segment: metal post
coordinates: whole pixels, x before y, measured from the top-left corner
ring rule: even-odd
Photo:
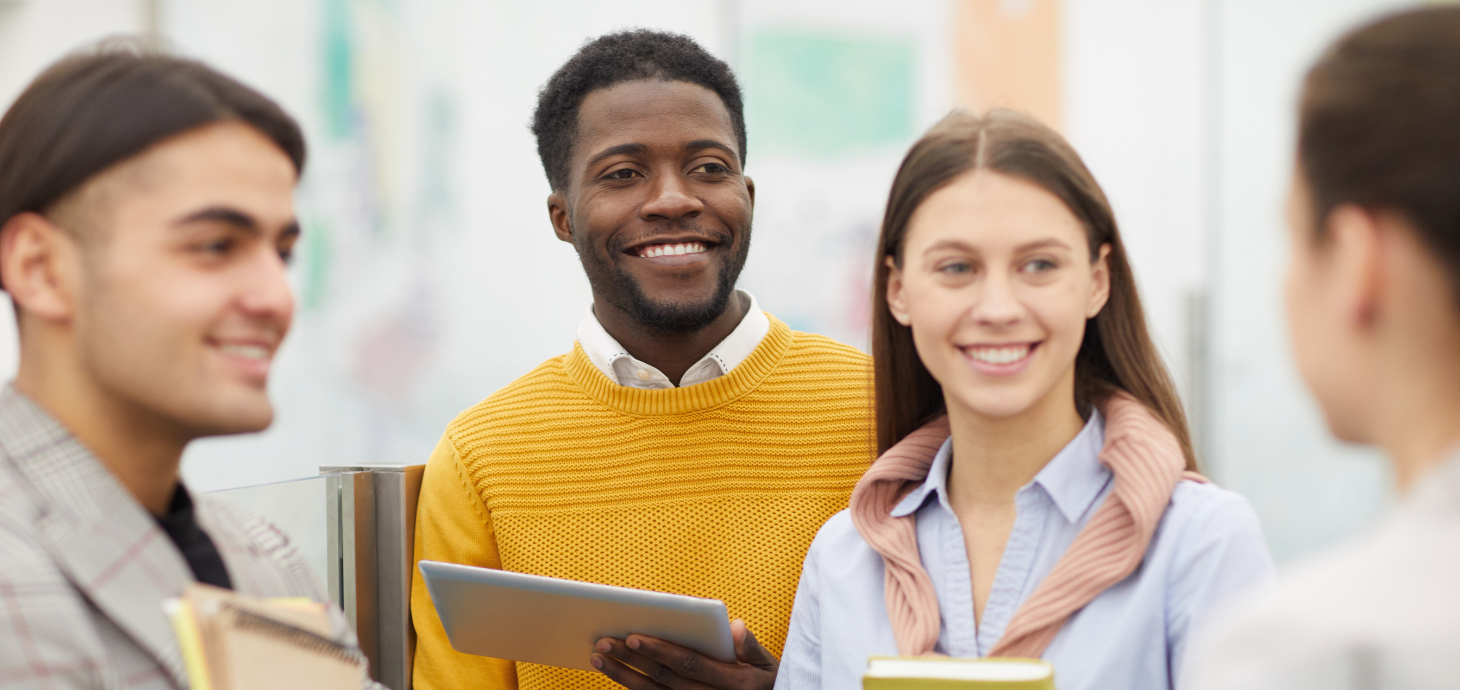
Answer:
[[[372,677],[393,690],[410,690],[415,637],[410,615],[414,526],[417,501],[424,465],[376,465],[368,466],[321,466],[320,473],[340,478],[339,530],[331,529],[331,535],[338,538],[339,546],[331,545],[331,563],[340,563],[339,602],[357,627],[363,648],[371,659]],[[361,509],[367,493],[360,487],[368,485],[369,512]],[[331,597],[336,596],[332,576]],[[366,511],[370,519],[361,518]]]

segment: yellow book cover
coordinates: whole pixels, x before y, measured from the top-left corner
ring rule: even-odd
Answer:
[[[1008,658],[984,658],[972,659],[937,657],[872,657],[863,679],[863,690],[1055,690],[1053,666],[1039,659]]]

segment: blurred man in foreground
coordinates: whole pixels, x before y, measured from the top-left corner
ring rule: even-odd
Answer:
[[[1350,542],[1291,567],[1281,578],[1282,588],[1212,632],[1210,645],[1194,659],[1190,686],[1204,690],[1446,688],[1460,687],[1460,123],[1460,7],[1439,7],[1396,14],[1355,30],[1330,48],[1308,75],[1301,100],[1297,168],[1289,204],[1291,251],[1287,290],[1288,323],[1299,370],[1337,438],[1382,447],[1392,465],[1402,497],[1385,521]]]
[[[579,325],[577,344],[463,413],[447,429],[426,468],[417,518],[416,558],[723,599],[736,621],[732,628],[739,663],[726,664],[642,635],[600,640],[589,662],[605,675],[476,657],[453,651],[418,572],[411,597],[418,642],[414,679],[418,690],[520,687],[524,690],[596,688],[772,688],[804,554],[821,523],[846,506],[853,485],[872,459],[870,359],[853,348],[792,329],[761,311],[750,294],[733,289],[749,250],[754,185],[743,173],[746,145],[740,90],[728,67],[686,37],[645,30],[607,35],[587,44],[550,79],[540,96],[533,126],[552,191],[547,207],[554,232],[576,249],[593,290],[593,303]]]
[[[0,389],[0,686],[7,688],[178,688],[188,686],[181,653],[162,604],[195,580],[257,596],[302,596],[324,601],[316,580],[288,538],[267,523],[188,492],[178,479],[184,447],[195,438],[263,430],[274,417],[266,389],[272,357],[289,328],[294,305],[284,268],[299,232],[291,198],[304,161],[304,141],[296,123],[265,96],[198,63],[161,56],[106,50],[63,60],[35,79],[0,121],[0,276],[15,305],[20,341],[19,372],[13,384]]]

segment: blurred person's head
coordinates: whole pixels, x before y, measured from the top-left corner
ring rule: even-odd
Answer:
[[[557,237],[575,245],[598,303],[617,309],[638,326],[662,333],[687,333],[703,329],[724,313],[749,250],[754,190],[752,181],[743,175],[746,143],[741,92],[729,67],[686,36],[643,30],[609,34],[588,43],[553,75],[540,94],[533,126],[542,162],[553,190],[547,204]]]
[[[1148,407],[1178,438],[1190,467],[1196,467],[1179,398],[1148,334],[1138,294],[1109,202],[1075,151],[1053,130],[1022,114],[997,109],[981,117],[962,112],[950,113],[911,148],[894,179],[879,240],[874,289],[872,334],[879,450],[885,450],[920,426],[953,408],[992,421],[1011,419],[1050,406],[1068,407],[1087,417],[1090,407],[1123,390]]]
[[[291,199],[306,153],[298,125],[267,97],[195,61],[111,47],[63,59],[33,80],[0,121],[0,279],[15,304],[21,344],[17,387],[40,402],[99,410],[185,442],[200,436],[256,431],[267,427],[274,415],[265,389],[271,361],[290,324],[294,305],[284,266],[299,231]]]
[[[1437,412],[1456,418],[1460,409],[1442,409],[1442,401],[1460,402],[1460,212],[1460,7],[1420,9],[1387,17],[1348,33],[1327,50],[1306,77],[1300,105],[1296,171],[1288,211],[1292,242],[1286,294],[1290,333],[1301,375],[1318,400],[1332,433],[1344,440],[1385,445],[1395,456],[1437,454],[1445,448],[1420,448],[1454,440],[1402,428]]]

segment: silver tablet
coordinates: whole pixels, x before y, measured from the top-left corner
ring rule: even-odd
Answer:
[[[723,601],[423,560],[419,565],[432,601],[451,643],[457,651],[507,660],[594,671],[589,662],[596,641],[603,637],[625,638],[633,632],[668,641],[728,663],[735,660],[727,610]]]

